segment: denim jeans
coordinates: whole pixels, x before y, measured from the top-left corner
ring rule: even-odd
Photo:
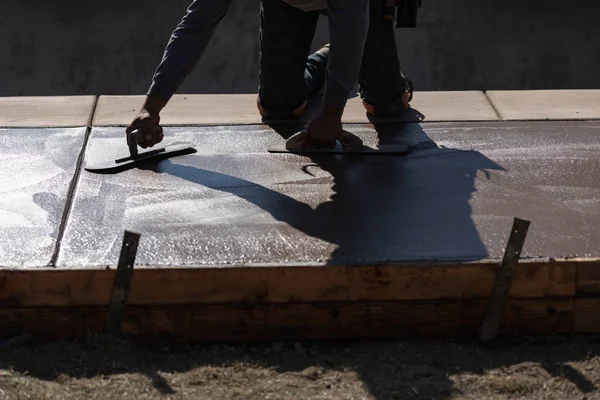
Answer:
[[[309,56],[310,49],[319,17],[319,12],[305,12],[290,5],[280,0],[262,0],[260,12],[259,49],[259,101],[270,117],[285,118],[290,117],[293,111],[318,92],[325,83],[327,63],[327,57],[322,54]]]
[[[307,100],[316,95],[325,84],[327,68],[327,56],[318,53],[309,56],[310,49],[319,17],[322,12],[305,12],[291,6],[280,0],[262,0],[261,5],[259,45],[260,54],[259,87],[259,100],[263,108],[268,111],[269,117],[285,118],[291,116],[292,112]],[[384,0],[372,0],[370,4],[370,24],[358,80],[360,96],[367,102],[376,107],[377,111],[392,112],[403,110],[401,98],[407,88],[407,81],[401,71],[397,50],[393,22],[383,19]]]
[[[361,98],[376,108],[378,114],[404,112],[404,105],[402,101],[402,95],[409,90],[409,82],[402,73],[396,43],[394,21],[384,20],[384,0],[371,0],[370,5],[370,24],[364,51],[360,74],[358,80]]]

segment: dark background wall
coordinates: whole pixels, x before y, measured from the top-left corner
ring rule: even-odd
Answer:
[[[424,0],[418,28],[397,30],[398,46],[405,72],[414,80],[418,90],[600,88],[600,1],[591,0]],[[1,96],[85,94],[144,94],[172,29],[177,25],[190,0],[110,0],[92,1],[70,0],[0,0],[0,92]],[[235,0],[225,21],[221,24],[207,53],[179,92],[188,93],[252,93],[256,91],[258,63],[257,43],[259,0]],[[315,39],[315,48],[327,41],[326,21],[322,20]]]

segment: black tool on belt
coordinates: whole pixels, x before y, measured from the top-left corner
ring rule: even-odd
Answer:
[[[406,28],[412,28],[416,27],[418,10],[422,5],[422,0],[384,0],[384,20],[396,20],[396,27],[399,28],[405,27]]]

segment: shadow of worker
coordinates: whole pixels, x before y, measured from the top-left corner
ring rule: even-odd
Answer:
[[[325,259],[329,265],[353,265],[394,262],[438,260],[466,261],[485,258],[487,253],[472,219],[469,201],[476,188],[476,179],[481,170],[486,179],[491,179],[486,170],[502,168],[479,152],[445,148],[437,145],[418,124],[400,124],[378,128],[380,144],[409,144],[410,152],[409,156],[337,155],[320,155],[296,158],[302,162],[298,167],[308,175],[329,177],[313,179],[332,193],[329,200],[321,203],[314,208],[284,193],[285,187],[276,190],[229,175],[195,167],[192,160],[182,164],[164,161],[152,167],[156,172],[169,174],[197,184],[237,196],[261,208],[277,220],[285,223],[302,233],[286,239],[302,241],[304,234],[334,244],[331,254],[314,253],[314,261]],[[285,138],[298,129],[289,125],[284,128],[273,127]]]

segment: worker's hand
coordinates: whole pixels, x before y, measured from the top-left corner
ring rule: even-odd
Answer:
[[[160,121],[160,117],[158,113],[151,113],[143,108],[130,125],[126,128],[127,142],[132,156],[137,155],[137,145],[143,148],[151,147],[163,140],[163,128],[159,125]]]
[[[332,110],[323,109],[325,110],[316,118],[310,121],[306,129],[306,134],[307,132],[305,147],[332,148],[336,146],[336,141],[341,137],[343,132],[341,118],[341,112],[335,112]]]

